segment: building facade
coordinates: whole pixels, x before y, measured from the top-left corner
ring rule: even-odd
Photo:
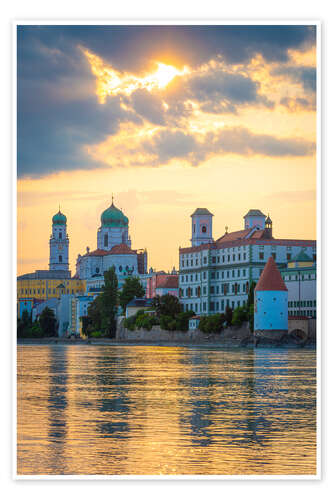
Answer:
[[[53,216],[52,221],[52,233],[50,237],[49,243],[50,251],[49,266],[49,270],[53,271],[57,270],[64,271],[69,271],[69,240],[67,232],[67,219],[65,215],[60,212],[60,207],[58,213]]]
[[[100,277],[103,277],[104,272],[114,266],[117,276],[120,288],[125,281],[126,277],[143,275],[147,273],[147,250],[133,250],[131,247],[131,241],[128,230],[128,218],[114,205],[113,200],[111,206],[104,211],[101,216],[101,225],[98,229],[97,234],[97,249],[91,252],[88,246],[84,255],[79,254],[76,263],[76,276],[81,279],[88,280],[88,284],[92,278],[99,278],[95,281],[100,281]],[[88,285],[88,293],[90,286]]]
[[[272,255],[268,260],[259,279],[254,291],[254,335],[258,337],[264,336],[272,338],[279,338],[288,332],[288,290],[284,282]]]
[[[198,227],[194,227],[192,218],[192,247],[179,248],[179,294],[184,310],[191,310],[199,314],[213,314],[217,312],[224,312],[227,306],[234,309],[247,303],[249,289],[252,282],[258,282],[262,271],[269,257],[273,257],[280,270],[287,269],[288,262],[292,262],[302,249],[306,251],[312,261],[316,262],[316,240],[275,239],[272,233],[272,221],[259,210],[250,210],[244,217],[244,229],[229,233],[226,227],[226,233],[215,241],[197,245]],[[206,209],[197,209],[201,211]]]
[[[312,258],[307,253],[305,250],[301,250],[297,256],[290,262],[288,262],[287,268],[282,270],[281,273],[288,290],[288,310],[289,316],[294,317],[304,316],[310,318],[316,318],[316,265]]]

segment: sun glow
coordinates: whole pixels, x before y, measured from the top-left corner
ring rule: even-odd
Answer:
[[[173,66],[164,64],[160,62],[156,62],[157,66],[157,70],[153,73],[147,75],[143,77],[138,77],[129,73],[122,73],[117,71],[111,66],[106,65],[102,59],[86,49],[81,48],[90,65],[92,73],[96,76],[96,92],[101,103],[105,102],[107,96],[123,94],[128,95],[138,89],[145,89],[149,91],[156,89],[160,89],[165,87],[177,76],[183,75],[189,71],[185,66],[183,70],[179,70]]]

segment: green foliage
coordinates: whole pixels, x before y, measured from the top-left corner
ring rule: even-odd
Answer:
[[[252,333],[254,330],[254,304],[251,304],[249,310],[248,317],[249,315],[249,326]]]
[[[227,305],[225,312],[225,320],[227,324],[227,326],[231,326],[232,322],[233,313],[232,309],[228,306]]]
[[[171,316],[173,319],[178,314],[182,312],[182,307],[178,298],[178,297],[174,296],[170,294],[166,294],[166,295],[154,297],[153,302],[153,306],[155,309],[158,316]]]
[[[40,338],[44,336],[42,328],[39,322],[37,321],[35,321],[32,325],[30,329],[30,335],[28,335],[32,338]]]
[[[136,323],[136,315],[133,315],[128,318],[125,319],[123,325],[124,323],[124,327],[132,331],[136,330],[135,329]]]
[[[256,284],[256,282],[252,281],[250,285],[249,292],[248,291],[247,309],[249,310],[251,305],[254,304],[254,291]]]
[[[223,314],[213,314],[215,315],[205,316],[201,316],[201,318],[199,324],[199,328],[202,332],[207,334],[212,333],[219,333],[221,332],[223,328],[223,324],[225,321],[225,315]]]
[[[111,337],[115,337],[116,331],[116,320],[118,300],[118,282],[114,266],[104,273],[104,285],[103,290],[100,295],[96,297],[92,303],[88,307],[86,320],[82,318],[82,332],[89,337],[95,332],[102,332],[103,336]]]
[[[158,322],[154,316],[147,314],[142,314],[138,316],[137,315],[135,325],[138,329],[141,328],[145,329],[150,331],[154,325],[158,324]]]
[[[100,331],[95,331],[90,333],[90,337],[95,338],[100,338],[106,336]]]
[[[192,311],[185,311],[187,312],[182,312],[178,314],[177,315],[175,319],[176,319],[176,330],[183,331],[185,332],[188,331],[189,325],[189,319],[196,314]]]
[[[233,312],[232,320],[231,324],[234,326],[241,326],[243,322],[247,321],[249,317],[248,312],[247,306],[243,306],[241,307],[237,307]]]
[[[122,289],[119,295],[119,301],[124,313],[125,313],[127,304],[134,298],[141,298],[145,296],[145,291],[140,282],[139,278],[135,277],[128,277],[125,281]]]
[[[115,337],[116,331],[116,320],[118,300],[118,281],[115,270],[115,266],[111,266],[113,267],[104,272],[104,285],[103,290],[99,297],[100,297],[101,315],[101,326],[100,330],[107,336],[112,338]]]
[[[17,337],[20,338],[26,338],[30,336],[30,330],[32,325],[31,316],[26,310],[24,310],[21,316],[22,317],[17,320]]]
[[[161,316],[160,317],[160,323],[161,329],[167,330],[171,330],[173,319],[173,317],[168,315],[163,315]]]
[[[53,310],[47,307],[45,307],[39,317],[39,323],[42,330],[44,336],[56,336],[57,334],[57,321]]]

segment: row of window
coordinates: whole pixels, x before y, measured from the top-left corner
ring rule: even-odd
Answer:
[[[289,301],[288,303],[288,307],[316,307],[316,300],[309,300],[305,301]]]
[[[246,278],[247,273],[247,269],[234,269],[230,271],[211,271],[210,275],[211,279],[223,279],[232,277],[241,277],[241,275]],[[200,280],[200,273],[195,273],[197,274],[181,275],[180,280],[182,282],[186,282],[191,281],[189,282],[198,281],[199,278]],[[206,281],[208,273],[205,271],[203,272],[202,273],[202,279]]]
[[[228,298],[227,300],[223,300],[209,303],[209,312],[218,312],[223,313],[228,306],[232,309],[246,305],[246,300],[230,301]],[[185,304],[185,311],[190,311],[199,312],[207,312],[207,302],[201,303],[195,303]]]
[[[298,275],[295,274],[289,275],[288,274],[284,276],[284,280],[287,281],[295,280],[298,281]],[[314,274],[310,274],[306,275],[302,274],[302,281],[306,280],[307,279],[309,280],[314,279],[315,275]]]
[[[222,263],[229,262],[241,261],[242,258],[241,253],[239,253],[237,259],[235,254],[223,256],[225,255],[219,256],[212,256],[211,259],[211,264],[218,264]],[[208,260],[207,256],[205,256],[201,259],[197,258],[193,259],[182,259],[181,263],[181,267],[189,267],[198,266],[199,264],[199,259],[200,261],[200,265],[206,265],[208,261]],[[247,256],[245,251],[243,254],[243,260],[246,260]]]
[[[316,318],[316,311],[312,310],[303,310],[299,311],[289,311],[288,314],[290,316],[299,316],[299,315],[303,316],[307,316],[311,318]]]
[[[216,285],[211,285],[209,288],[210,294],[222,294],[226,295],[230,293],[233,294],[238,294],[242,289],[242,292],[247,294],[249,290],[249,283],[247,282],[242,284],[238,283],[232,283],[234,284],[227,283],[220,285],[222,286]],[[184,289],[182,288],[179,289],[179,297],[201,297],[201,287],[199,286],[194,288],[190,287]],[[207,287],[203,285],[202,290],[202,294],[205,295],[207,294]]]
[[[43,295],[46,293],[45,289],[22,289],[18,290],[18,296],[34,295],[39,294]],[[61,290],[62,294],[66,293],[67,294],[72,293],[70,294],[75,294],[78,290],[62,289]],[[49,294],[55,294],[57,293],[57,289],[51,289],[49,288],[47,292]]]

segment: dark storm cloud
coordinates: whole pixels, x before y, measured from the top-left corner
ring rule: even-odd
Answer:
[[[187,160],[190,164],[195,165],[215,154],[236,154],[245,156],[260,155],[270,157],[299,157],[311,155],[315,152],[315,143],[298,138],[280,138],[265,134],[256,134],[244,127],[227,127],[217,132],[209,132],[203,135],[195,134],[186,134],[180,131],[167,131],[157,132],[150,141],[145,141],[143,145],[144,150],[152,159],[155,164],[162,163],[167,163],[173,159],[182,159]]]

